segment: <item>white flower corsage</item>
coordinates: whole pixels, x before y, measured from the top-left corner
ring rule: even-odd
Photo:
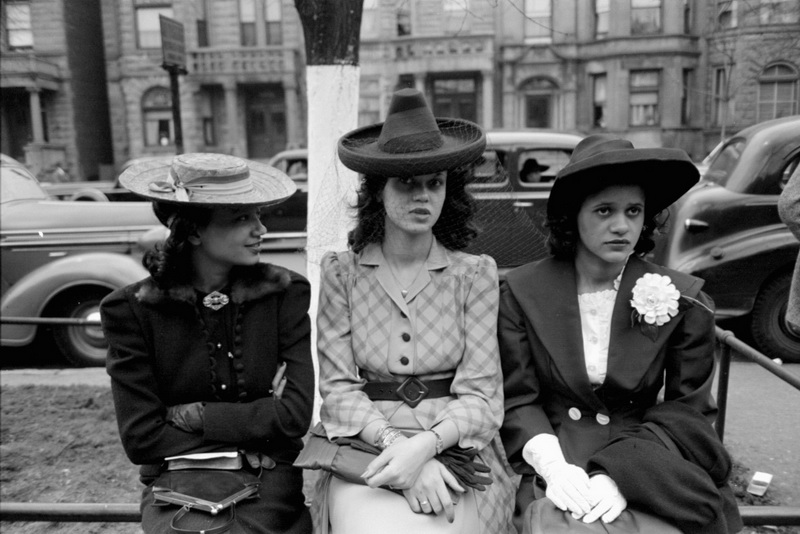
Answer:
[[[632,325],[638,322],[643,333],[652,340],[655,341],[658,335],[658,327],[667,323],[681,311],[681,299],[697,304],[710,311],[705,305],[693,298],[682,295],[671,281],[670,277],[653,273],[646,273],[637,280],[632,292],[631,304],[633,308],[631,319]]]

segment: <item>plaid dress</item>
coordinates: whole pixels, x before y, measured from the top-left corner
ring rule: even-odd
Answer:
[[[480,459],[492,469],[493,484],[484,492],[476,492],[482,533],[514,532],[511,519],[515,489],[497,432],[503,420],[503,391],[496,332],[498,305],[498,278],[493,258],[450,251],[434,241],[425,267],[405,295],[401,293],[378,244],[370,244],[360,253],[329,253],[323,258],[318,319],[318,350],[320,365],[320,389],[323,399],[321,420],[329,437],[355,436],[371,421],[387,422],[398,410],[411,410],[421,429],[428,429],[447,418],[455,423],[460,433],[459,446],[480,449]],[[412,409],[400,401],[372,401],[360,390],[366,381],[400,381],[409,374],[424,380],[453,377],[450,397],[426,399]],[[328,517],[317,517],[326,524]],[[324,478],[320,487],[328,487]]]

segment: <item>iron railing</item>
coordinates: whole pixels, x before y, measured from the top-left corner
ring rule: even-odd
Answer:
[[[57,522],[141,522],[139,504],[127,503],[0,503],[0,521]],[[727,399],[732,351],[745,358],[758,364],[782,380],[800,390],[800,377],[788,371],[778,364],[745,343],[737,339],[732,332],[716,327],[716,336],[720,351],[720,361],[718,381],[717,399],[719,411],[715,426],[720,439],[724,438],[725,421],[727,413]],[[800,526],[800,507],[780,506],[740,506],[739,510],[745,526],[773,525],[778,526]],[[9,324],[42,324],[92,326],[99,326],[99,321],[82,319],[17,317],[0,317],[0,323]]]

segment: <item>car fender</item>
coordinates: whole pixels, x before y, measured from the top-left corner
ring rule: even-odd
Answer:
[[[706,280],[705,289],[714,294],[719,316],[730,317],[742,315],[750,312],[758,292],[764,281],[779,271],[790,269],[797,257],[799,244],[784,224],[756,228],[710,241],[701,248],[693,249],[673,258],[669,266],[683,272],[691,273]]]
[[[10,288],[3,296],[0,306],[0,314],[4,317],[39,317],[48,304],[55,296],[72,287],[87,285],[106,287],[112,290],[134,283],[148,276],[147,270],[132,257],[120,254],[97,252],[66,257],[43,266],[26,275]],[[10,346],[23,346],[29,344],[36,335],[38,325],[13,325],[3,324],[0,328],[0,344]]]

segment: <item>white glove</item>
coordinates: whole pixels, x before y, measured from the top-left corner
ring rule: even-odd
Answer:
[[[560,509],[570,511],[575,518],[579,518],[590,512],[593,508],[591,500],[590,481],[586,472],[576,465],[567,463],[556,437],[550,434],[540,434],[528,441],[523,450],[523,457],[544,479],[547,484],[546,496]]]
[[[590,481],[592,509],[582,520],[586,523],[591,523],[602,517],[603,523],[609,523],[615,520],[627,507],[627,501],[620,492],[615,482],[611,478],[604,474],[599,474],[591,477]]]

